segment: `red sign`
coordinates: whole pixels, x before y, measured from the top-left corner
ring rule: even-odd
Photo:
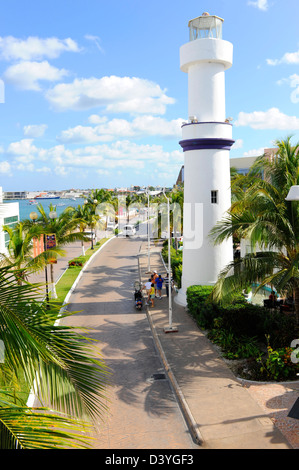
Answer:
[[[33,238],[33,254],[34,258],[40,254],[44,251],[44,244],[43,235],[41,235],[40,238]]]

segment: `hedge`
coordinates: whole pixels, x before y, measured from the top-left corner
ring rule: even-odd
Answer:
[[[173,277],[179,289],[181,287],[182,267],[182,251],[175,252],[177,251],[171,245],[170,249],[171,263],[171,267],[173,275]],[[168,241],[164,241],[162,251],[162,256],[164,260],[165,263],[168,263]]]
[[[295,325],[295,321],[293,317],[282,315],[279,311],[271,312],[262,306],[252,304],[247,302],[241,294],[237,293],[229,305],[211,301],[212,286],[192,286],[187,289],[187,305],[189,312],[195,319],[200,327],[207,330],[214,328],[216,318],[221,320],[222,328],[228,331],[239,337],[245,336],[252,337],[256,337],[261,342],[266,342],[266,335],[270,335],[272,347],[283,347],[290,344],[293,339]]]

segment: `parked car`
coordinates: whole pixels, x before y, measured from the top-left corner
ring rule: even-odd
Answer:
[[[132,236],[136,234],[136,230],[134,226],[132,225],[125,225],[123,228],[123,233],[127,236]]]

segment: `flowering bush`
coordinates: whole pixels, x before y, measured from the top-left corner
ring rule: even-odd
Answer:
[[[75,266],[82,266],[84,265],[86,261],[86,257],[84,256],[80,256],[78,257],[73,259],[68,262],[68,266],[70,267]]]
[[[290,347],[279,348],[275,350],[268,343],[267,350],[267,356],[265,360],[260,356],[257,360],[261,365],[260,370],[262,374],[265,374],[268,379],[281,380],[294,379],[299,372],[299,363],[296,363],[291,360],[291,356],[294,349]]]

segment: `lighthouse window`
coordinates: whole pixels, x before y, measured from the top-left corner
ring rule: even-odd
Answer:
[[[213,204],[217,204],[218,202],[218,191],[213,190],[212,192],[211,190],[211,203]]]

